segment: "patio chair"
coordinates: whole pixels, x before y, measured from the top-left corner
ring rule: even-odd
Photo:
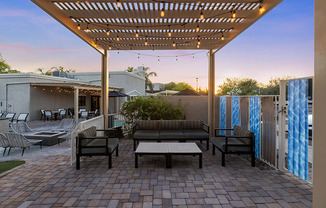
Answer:
[[[59,115],[61,118],[62,120],[65,116],[66,118],[67,110],[63,109],[59,109]]]
[[[77,120],[77,123],[74,119],[71,125],[66,129],[65,128],[66,134],[62,135],[58,137],[58,145],[60,145],[60,141],[63,140],[63,141],[68,140],[72,137],[71,136],[72,131],[74,131],[76,127],[80,122],[84,121],[86,120],[81,118]]]
[[[117,138],[116,133],[116,129],[109,129],[99,130],[94,126],[93,125],[92,127],[85,129],[79,133],[76,139],[76,170],[80,170],[80,158],[83,156],[108,156],[108,168],[110,169],[112,166],[112,154],[115,150],[117,158],[118,156],[119,138]],[[97,131],[104,131],[104,135],[106,136],[97,136]]]
[[[53,118],[53,114],[51,110],[44,110],[44,122],[47,118],[47,120],[51,119],[51,122]]]
[[[6,118],[10,119],[9,120],[9,122],[13,122],[14,118],[16,114],[17,113],[7,113],[5,117]]]
[[[1,119],[4,115],[4,113],[2,112],[0,112],[0,117]]]
[[[72,118],[65,118],[63,119],[62,119],[60,123],[57,127],[52,130],[53,131],[65,131],[71,127],[73,125],[74,121]]]
[[[22,123],[15,123],[11,125],[11,129],[14,133],[26,135],[31,135],[37,133],[31,129],[27,124],[26,122]]]
[[[79,113],[86,111],[88,111],[86,109],[82,108],[80,110],[79,108]]]
[[[17,122],[16,120],[17,124],[19,122],[26,122],[28,117],[29,113],[20,113],[17,118]]]
[[[40,145],[40,149],[42,149],[42,140],[38,140],[26,139],[22,134],[12,133],[7,133],[7,137],[9,142],[9,148],[8,155],[10,154],[11,148],[18,147],[23,149],[22,152],[22,157],[26,148],[39,143]]]
[[[87,111],[82,111],[81,114],[81,118],[87,119],[89,114],[89,112]]]
[[[40,111],[41,115],[40,120],[43,120],[44,116],[44,110],[42,108]]]
[[[7,138],[4,134],[0,133],[0,147],[4,148],[3,156],[5,155],[6,151],[7,148],[10,147],[9,142]]]

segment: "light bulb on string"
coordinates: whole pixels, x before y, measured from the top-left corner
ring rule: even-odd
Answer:
[[[196,32],[199,32],[200,28],[199,29],[199,24],[197,24]]]
[[[137,39],[139,36],[138,29],[138,25],[137,27],[136,34]]]
[[[176,61],[178,61],[178,57],[176,55]]]
[[[203,11],[201,11],[200,18],[200,19],[204,19]]]
[[[87,25],[86,32],[88,33],[89,32],[88,23]]]
[[[172,36],[170,26],[169,24],[169,29],[168,36],[171,37]]]
[[[165,15],[164,5],[163,4],[163,8],[162,8],[160,13],[161,17],[164,17]]]
[[[81,28],[80,23],[78,23],[77,29],[80,30]]]
[[[117,0],[116,3],[118,8],[120,8],[120,0]]]
[[[109,50],[113,49],[111,48],[113,47],[109,46]]]
[[[232,13],[232,17],[235,18],[236,17],[236,13],[235,9]]]
[[[110,33],[109,29],[109,25],[107,25],[107,28],[106,33],[108,37]]]
[[[172,46],[175,47],[176,47],[176,45],[174,41],[173,40]]]
[[[199,36],[197,40],[197,45],[198,45],[202,44],[200,42]]]
[[[194,53],[192,58],[194,59],[195,58]]]
[[[120,38],[117,34],[116,40],[119,41],[120,41]]]
[[[160,57],[158,55],[158,61],[160,61]]]
[[[222,32],[221,40],[223,41],[225,38],[224,39],[224,34]]]
[[[147,46],[148,45],[147,36],[145,40],[145,45]]]
[[[199,48],[201,46],[197,44],[197,48]]]
[[[264,13],[265,12],[265,8],[261,5],[263,4],[260,4],[259,9],[260,13]]]

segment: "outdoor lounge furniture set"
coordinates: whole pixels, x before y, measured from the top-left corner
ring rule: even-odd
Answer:
[[[185,142],[189,140],[193,141],[195,140],[206,141],[206,145],[207,151],[209,148],[209,127],[201,121],[195,120],[141,120],[136,122],[136,124],[133,130],[134,150],[136,150],[137,143],[140,141],[155,141],[159,142],[170,141],[174,141]]]

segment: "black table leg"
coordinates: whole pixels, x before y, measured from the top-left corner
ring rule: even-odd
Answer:
[[[166,157],[166,168],[172,168],[172,158],[171,154],[167,154]]]
[[[202,169],[202,154],[199,154],[199,168]]]
[[[135,168],[138,168],[138,156],[139,155],[135,154]]]

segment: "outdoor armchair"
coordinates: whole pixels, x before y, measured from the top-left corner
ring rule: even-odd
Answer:
[[[13,122],[14,118],[16,114],[17,113],[7,113],[5,117],[6,118],[10,119],[9,120],[9,122]]]
[[[60,118],[63,119],[65,116],[66,118],[67,112],[67,110],[63,109],[60,109],[58,110]]]
[[[53,114],[51,110],[44,110],[44,122],[47,118],[47,120],[51,119],[51,122],[53,118]]]
[[[4,134],[0,133],[0,147],[4,148],[3,156],[5,155],[6,151],[7,148],[10,147],[9,142],[7,138]]]
[[[8,155],[10,154],[11,148],[18,147],[23,149],[22,152],[22,157],[26,148],[38,143],[40,144],[40,148],[42,148],[42,140],[36,140],[26,139],[22,134],[12,133],[7,133],[7,137],[9,142],[9,148]]]
[[[118,156],[118,149],[119,139],[116,134],[116,129],[109,129],[97,130],[95,126],[88,128],[80,132],[77,137],[76,148],[76,170],[80,169],[80,157],[83,156],[108,156],[108,168],[110,169],[112,166],[112,154],[115,150],[116,152],[116,156]],[[97,136],[97,131],[102,131],[104,132],[104,136]]]
[[[215,137],[211,137],[212,148],[212,152],[214,156],[215,154],[215,148],[217,148],[222,154],[222,166],[225,167],[225,155],[228,154],[250,154],[251,156],[251,166],[254,167],[255,165],[255,137],[254,133],[246,129],[239,126],[234,126],[234,129],[215,129]],[[221,131],[233,131],[233,135],[222,135],[218,133]]]
[[[89,114],[88,111],[81,111],[81,118],[87,119]]]
[[[19,122],[26,122],[28,117],[29,113],[20,113],[17,118],[17,122],[16,120],[17,124]]]
[[[28,135],[35,134],[36,132],[31,129],[26,122],[22,123],[15,123],[11,125],[11,130],[15,133],[19,134]]]

